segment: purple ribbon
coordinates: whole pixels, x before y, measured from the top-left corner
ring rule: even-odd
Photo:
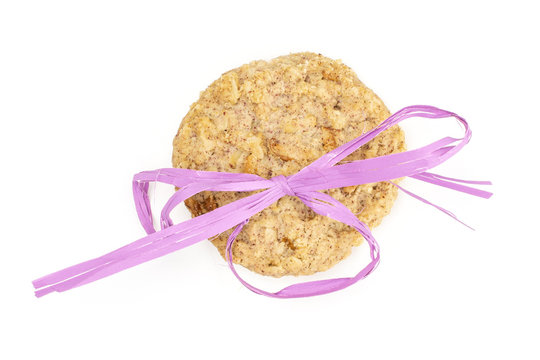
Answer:
[[[490,181],[468,181],[444,177],[427,171],[450,158],[468,143],[471,137],[471,131],[465,119],[454,113],[429,106],[416,105],[404,108],[391,116],[372,130],[324,155],[292,176],[277,176],[268,180],[253,174],[199,171],[186,169],[170,168],[142,172],[135,175],[133,181],[133,192],[138,216],[148,235],[132,243],[100,257],[64,269],[33,281],[36,296],[40,297],[54,291],[61,292],[89,283],[212,237],[234,227],[226,246],[227,261],[232,272],[244,286],[256,293],[277,298],[291,298],[313,296],[333,292],[347,287],[366,277],[377,267],[380,257],[379,246],[366,225],[341,203],[320,190],[385,181],[390,182],[406,193],[442,211],[459,221],[452,213],[404,189],[390,180],[404,177],[408,177],[487,199],[493,194],[463,184],[491,185]],[[366,240],[370,248],[371,261],[356,276],[306,282],[292,285],[274,293],[261,290],[249,284],[238,275],[232,262],[232,246],[236,237],[251,217],[287,195],[297,197],[315,212],[346,224],[357,230]],[[464,126],[465,133],[462,138],[445,137],[426,146],[410,151],[335,165],[353,152],[390,127],[409,117],[439,118],[454,117]],[[250,191],[266,189],[181,223],[174,225],[169,215],[172,209],[188,198],[202,191]],[[162,210],[160,218],[161,230],[155,231],[148,193],[149,183],[155,181],[173,185],[179,188],[170,198]]]

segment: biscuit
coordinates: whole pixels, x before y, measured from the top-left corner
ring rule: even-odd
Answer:
[[[265,61],[255,61],[225,73],[202,93],[184,118],[174,140],[172,162],[174,167],[211,171],[252,173],[267,178],[295,173],[329,151],[372,129],[391,114],[378,96],[361,82],[352,70],[341,62],[313,53],[297,53]],[[285,196],[271,206],[252,217],[237,238],[233,246],[233,261],[257,273],[279,277],[285,275],[305,275],[326,270],[349,255],[352,247],[362,243],[362,236],[349,226],[315,213],[295,197]],[[397,195],[397,189],[387,181],[324,191],[345,205],[371,228],[379,225],[383,217],[388,214]],[[395,125],[347,157],[344,162],[380,156],[405,150],[404,133]],[[202,192],[185,201],[194,217],[253,193],[249,192]],[[223,257],[227,240],[232,229],[211,240]]]

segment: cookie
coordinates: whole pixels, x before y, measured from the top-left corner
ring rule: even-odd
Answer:
[[[294,174],[324,154],[372,129],[388,117],[390,113],[382,101],[358,79],[354,72],[340,61],[312,53],[297,53],[265,61],[255,61],[225,73],[202,92],[198,101],[193,104],[181,124],[173,143],[172,166],[197,170],[253,173],[265,178]],[[316,214],[295,197],[285,196],[273,205],[252,217],[239,235],[233,247],[233,261],[257,273],[279,277],[285,275],[305,275],[326,270],[349,255],[352,247],[362,243],[362,236],[347,225]],[[379,225],[383,217],[388,214],[397,195],[397,189],[387,181],[324,191],[345,205],[371,228]],[[348,161],[375,157],[405,150],[404,135],[399,127],[393,126],[343,160]],[[202,192],[185,201],[194,217],[251,194],[246,192]],[[227,238],[230,234],[230,230],[210,240],[224,257]]]

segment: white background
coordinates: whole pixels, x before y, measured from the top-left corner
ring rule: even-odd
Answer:
[[[325,2],[220,2],[212,3],[88,1],[5,1],[0,4],[1,238],[0,359],[110,359],[251,358],[440,359],[540,359],[538,194],[539,90],[539,11],[534,2],[406,1],[367,3],[331,1]],[[463,151],[435,171],[441,174],[465,179],[492,180],[495,195],[488,201],[406,179],[402,185],[451,210],[477,230],[473,232],[439,212],[401,193],[393,211],[373,233],[381,245],[382,263],[369,278],[339,293],[306,299],[278,300],[255,295],[238,284],[210,243],[204,242],[75,290],[35,299],[30,280],[114,249],[143,236],[131,199],[131,178],[136,172],[170,166],[172,140],[183,116],[202,90],[227,70],[256,59],[266,59],[296,51],[311,51],[342,60],[395,111],[411,104],[430,104],[454,111],[467,118],[475,135]],[[448,134],[460,135],[460,127],[451,120],[409,120],[403,124],[410,149]],[[354,274],[366,263],[366,245],[355,249],[352,256],[316,279]],[[268,279],[242,271],[255,285],[276,290],[299,279]],[[164,187],[157,190],[156,207],[174,190]],[[185,210],[177,211],[175,220],[188,219]]]

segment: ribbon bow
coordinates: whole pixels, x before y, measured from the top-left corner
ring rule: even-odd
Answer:
[[[226,244],[226,256],[229,267],[242,284],[256,293],[277,298],[292,298],[319,295],[336,291],[349,286],[364,278],[376,268],[380,259],[379,246],[367,226],[362,222],[344,205],[320,190],[385,181],[390,182],[406,193],[442,211],[459,221],[452,213],[404,189],[390,180],[399,178],[408,177],[488,199],[492,193],[467,186],[462,184],[490,185],[490,181],[467,181],[440,176],[426,171],[449,159],[469,142],[471,131],[465,119],[454,113],[429,106],[418,105],[404,108],[391,116],[372,130],[324,155],[292,176],[281,175],[268,179],[252,174],[199,171],[190,169],[168,168],[138,173],[133,178],[133,190],[136,208],[140,221],[148,235],[134,242],[102,256],[48,275],[34,281],[35,295],[39,297],[54,291],[61,292],[86,284],[207,239],[235,227]],[[296,196],[316,213],[344,223],[357,230],[366,240],[370,248],[371,261],[356,276],[306,282],[292,285],[274,293],[261,290],[245,282],[237,273],[232,262],[232,246],[237,235],[252,216],[279,200],[284,196]],[[390,127],[409,117],[439,118],[454,117],[464,126],[465,133],[462,138],[445,137],[426,146],[410,151],[335,165],[357,149]],[[174,224],[170,217],[171,210],[186,199],[202,191],[253,191],[265,190],[243,198],[181,223]],[[173,185],[179,188],[170,198],[162,210],[160,218],[161,230],[155,231],[148,193],[149,182],[160,182]]]

